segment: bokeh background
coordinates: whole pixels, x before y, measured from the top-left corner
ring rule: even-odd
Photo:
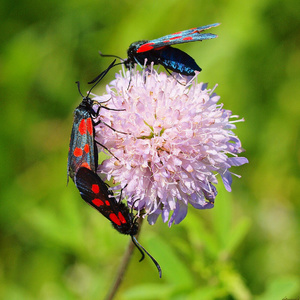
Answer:
[[[60,299],[105,299],[130,238],[112,229],[108,221],[82,201],[73,183],[66,184],[66,166],[73,111],[81,100],[74,82],[80,79],[83,92],[89,88],[86,83],[107,67],[111,59],[99,57],[98,50],[126,58],[126,50],[131,42],[142,39],[151,39],[188,28],[220,22],[221,26],[208,31],[220,35],[215,40],[186,44],[178,47],[194,57],[203,70],[198,78],[213,87],[218,82],[217,91],[225,108],[246,119],[244,123],[238,123],[236,132],[240,138],[250,163],[234,170],[243,177],[234,179],[231,193],[225,192],[220,183],[215,208],[209,211],[200,211],[190,208],[186,219],[180,224],[170,228],[160,220],[153,226],[144,223],[139,240],[159,262],[163,270],[163,278],[159,280],[156,268],[148,258],[139,264],[140,253],[135,252],[116,299],[185,299],[246,299],[269,300],[300,297],[300,283],[299,127],[300,113],[300,4],[299,0],[203,1],[160,1],[48,0],[42,1],[32,0],[4,1],[0,5],[0,66],[1,120],[0,177],[0,298],[5,300]],[[111,71],[98,88],[97,93],[103,92],[107,83],[115,76]]]

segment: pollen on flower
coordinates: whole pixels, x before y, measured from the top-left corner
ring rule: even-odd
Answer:
[[[97,141],[109,149],[115,155],[105,161],[99,166],[99,172],[106,174],[108,180],[111,178],[120,183],[118,188],[124,188],[122,193],[127,199],[129,206],[134,204],[134,208],[139,211],[145,209],[149,224],[154,224],[160,214],[164,222],[168,222],[169,226],[180,223],[186,216],[189,204],[198,209],[208,209],[213,207],[217,191],[214,185],[218,183],[217,177],[221,176],[226,190],[231,191],[232,173],[228,170],[233,166],[239,166],[248,162],[247,158],[237,156],[243,151],[240,140],[233,132],[235,126],[231,112],[224,109],[222,104],[218,104],[220,97],[214,93],[214,89],[208,89],[207,84],[197,83],[196,79],[179,75],[175,78],[164,73],[158,73],[152,68],[140,72],[135,70],[131,73],[123,71],[117,74],[115,79],[107,87],[107,97],[111,97],[108,105],[121,111],[101,110],[102,119],[116,131],[100,123],[95,128]],[[98,101],[98,95],[93,99]]]
[[[118,160],[115,160],[114,163],[115,166],[119,166],[120,164]]]
[[[186,169],[189,173],[192,173],[194,170],[190,164]]]

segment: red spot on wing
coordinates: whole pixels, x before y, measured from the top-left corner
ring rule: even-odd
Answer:
[[[83,152],[82,149],[81,149],[77,147],[76,147],[73,152],[73,154],[75,157],[79,157],[82,156]]]
[[[92,187],[92,191],[96,194],[98,194],[100,190],[99,185],[97,184],[93,184]]]
[[[110,206],[110,202],[107,200],[106,199],[105,204],[108,206]]]
[[[182,32],[183,31],[178,31],[180,32],[173,33],[173,35],[181,34]]]
[[[91,136],[92,134],[93,136],[93,125],[92,120],[93,119],[89,118],[86,120],[86,124],[87,130]]]
[[[87,128],[86,124],[85,119],[82,119],[80,122],[78,129],[81,135],[87,134],[86,133]]]
[[[125,218],[124,217],[120,211],[118,214],[118,217],[122,224],[123,222],[123,224],[127,223]]]
[[[80,167],[84,167],[91,170],[91,169],[88,163],[86,162],[85,162],[81,164]]]
[[[160,50],[166,47],[167,46],[161,46],[163,47],[159,47],[154,49],[155,51]]]
[[[149,51],[153,49],[155,47],[151,46],[155,44],[153,43],[147,43],[142,45],[138,48],[137,53]]]
[[[89,153],[90,149],[89,145],[87,143],[84,147],[84,151],[87,153]]]
[[[172,40],[183,38],[182,37],[182,36],[177,36],[175,37],[169,39]]]
[[[100,199],[96,198],[92,200],[93,204],[94,204],[99,207],[100,206],[104,205],[104,202]]]
[[[109,219],[114,223],[118,225],[121,225],[121,222],[118,218],[114,213],[112,213],[109,215]]]
[[[193,40],[193,37],[189,37],[191,36],[183,38],[183,40]]]

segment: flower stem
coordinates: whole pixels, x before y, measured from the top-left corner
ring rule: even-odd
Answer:
[[[123,278],[128,266],[135,247],[135,246],[131,240],[130,241],[128,245],[128,246],[118,270],[117,274],[112,286],[111,286],[110,290],[105,299],[106,300],[112,300],[116,294],[122,282]],[[134,236],[138,237],[139,235],[143,219],[144,218],[139,218],[138,221],[139,228],[138,233]]]

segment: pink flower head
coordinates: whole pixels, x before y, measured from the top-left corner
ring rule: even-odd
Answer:
[[[232,177],[229,169],[233,166],[239,166],[248,162],[246,158],[237,156],[242,150],[240,140],[232,131],[235,127],[231,111],[223,109],[223,105],[217,103],[220,98],[203,83],[196,83],[195,77],[187,83],[188,78],[180,75],[175,78],[164,73],[157,73],[152,67],[150,70],[126,72],[120,72],[116,77],[107,87],[107,94],[111,97],[108,107],[123,111],[115,111],[102,109],[99,118],[117,131],[115,131],[101,123],[95,127],[97,141],[109,149],[115,155],[104,161],[99,167],[98,171],[105,174],[108,180],[112,177],[114,181],[120,183],[115,189],[124,188],[122,195],[126,197],[129,205],[139,212],[144,209],[150,224],[154,224],[160,214],[164,222],[168,221],[169,227],[173,223],[178,224],[185,218],[189,204],[198,209],[208,209],[214,207],[214,200],[217,194],[214,184],[218,183],[217,176],[219,172],[227,191],[231,190]],[[99,101],[104,96],[95,96],[93,100]]]

